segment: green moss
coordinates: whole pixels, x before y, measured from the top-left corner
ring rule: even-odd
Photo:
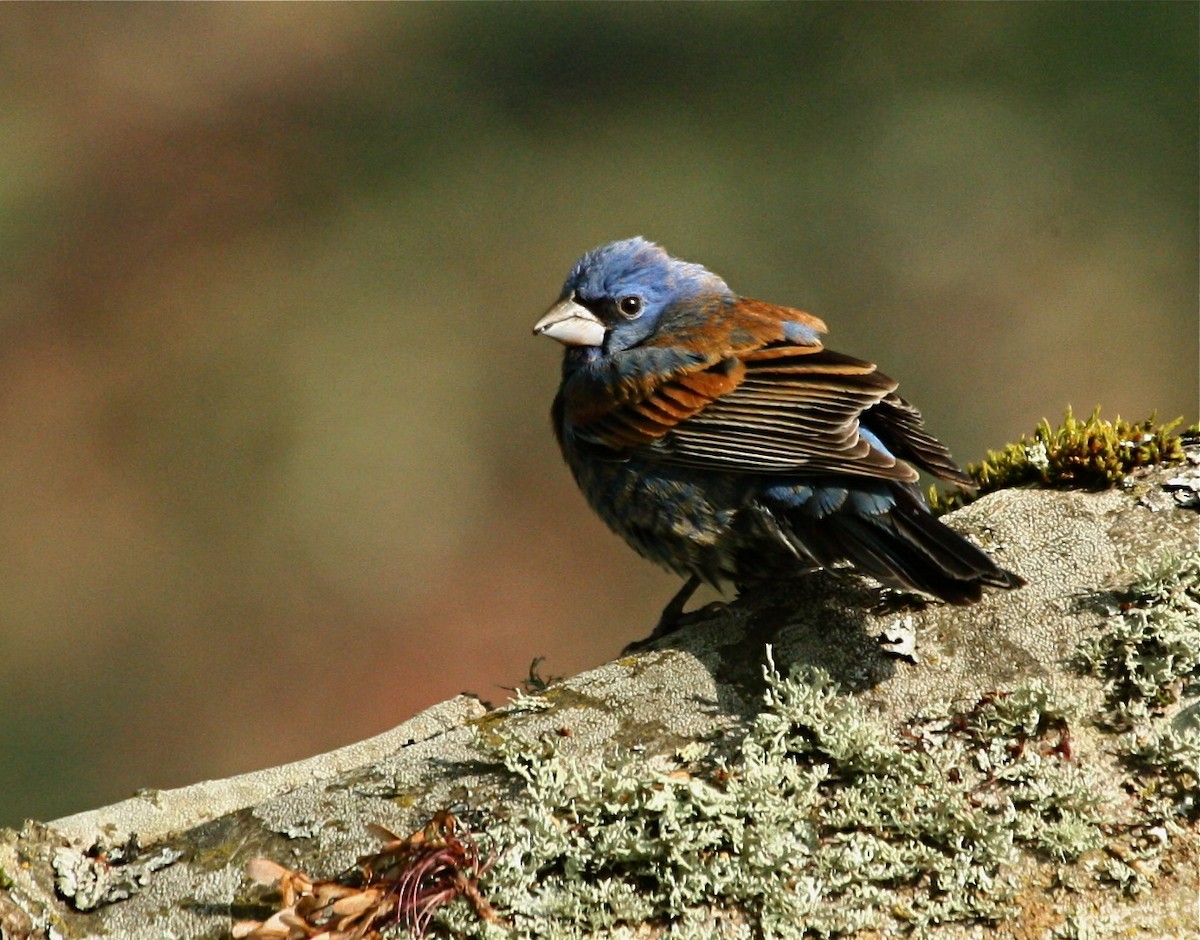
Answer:
[[[493,709],[476,718],[471,719],[467,722],[474,727],[480,740],[490,747],[498,746],[504,739],[503,729],[514,713],[534,711],[548,711],[554,708],[554,703],[544,696],[531,695],[518,688],[513,698],[505,708]]]
[[[1184,438],[1175,431],[1182,419],[1165,424],[1157,423],[1154,415],[1142,422],[1130,423],[1118,417],[1112,422],[1100,419],[1098,406],[1086,420],[1077,419],[1069,407],[1061,425],[1054,429],[1044,418],[1032,435],[989,454],[982,463],[968,465],[967,470],[978,486],[974,492],[954,491],[945,493],[932,486],[929,491],[929,503],[935,512],[946,512],[960,507],[987,493],[1014,486],[1033,485],[1041,487],[1098,490],[1114,486],[1137,467],[1182,461]]]
[[[997,920],[1007,916],[1019,886],[1014,870],[1022,855],[1054,863],[1077,858],[1100,843],[1099,820],[1089,786],[1056,746],[1069,718],[1037,683],[982,701],[967,713],[945,710],[922,717],[902,734],[890,732],[818,670],[805,670],[785,679],[769,669],[764,709],[732,758],[717,758],[706,745],[690,745],[655,767],[630,750],[599,765],[561,756],[550,741],[502,740],[493,753],[525,786],[525,795],[485,832],[498,852],[484,889],[522,937],[619,937],[631,925],[656,922],[673,938],[700,936],[698,924],[714,909],[730,911],[727,936],[791,937],[845,934],[892,924],[915,928],[947,921]],[[461,908],[449,908],[445,926],[464,936],[508,936]]]

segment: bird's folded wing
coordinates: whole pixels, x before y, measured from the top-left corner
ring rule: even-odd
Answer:
[[[707,469],[776,474],[852,474],[910,482],[919,478],[915,466],[955,482],[970,483],[943,445],[925,431],[918,411],[894,393],[898,384],[870,363],[823,348],[817,335],[825,329],[823,322],[800,311],[743,299],[732,304],[668,316],[652,342],[609,358],[603,367],[566,389],[565,404],[576,436],[618,458],[639,456],[663,463]]]
[[[744,370],[740,384],[644,447],[659,459],[676,464],[769,473],[848,473],[913,482],[918,476],[913,468],[898,459],[861,427],[859,417],[893,392],[897,384],[868,363],[821,348],[776,346],[742,355]]]
[[[623,395],[624,401],[606,408],[576,409],[572,417],[576,436],[612,451],[615,456],[640,456],[675,465],[764,473],[850,473],[909,482],[918,478],[915,471],[860,428],[859,417],[892,393],[897,383],[877,371],[873,365],[815,346],[774,345],[709,364],[702,362],[651,385],[643,378],[641,396]]]

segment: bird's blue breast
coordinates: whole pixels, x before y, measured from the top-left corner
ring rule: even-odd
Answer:
[[[627,541],[639,554],[685,577],[695,573],[712,583],[736,577],[734,541],[728,538],[736,523],[739,508],[744,501],[735,480],[678,467],[666,467],[636,458],[620,459],[598,455],[567,426],[558,428],[564,457],[590,506],[614,532]]]
[[[895,493],[886,481],[784,477],[725,473],[664,464],[634,457],[619,459],[611,454],[598,453],[592,444],[579,438],[556,407],[557,430],[564,457],[591,508],[639,554],[686,578],[694,574],[711,583],[728,580],[740,583],[779,571],[794,570],[802,557],[780,527],[779,520],[807,518],[815,523],[833,515],[866,519],[885,516],[895,505]]]

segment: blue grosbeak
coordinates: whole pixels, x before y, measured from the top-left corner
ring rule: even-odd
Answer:
[[[870,363],[828,350],[818,339],[826,325],[811,314],[742,297],[704,267],[672,258],[658,246],[639,237],[609,244],[587,253],[573,267],[559,299],[533,329],[566,345],[561,386],[552,409],[553,426],[566,461],[592,508],[639,553],[688,579],[666,609],[655,636],[669,631],[681,621],[684,604],[701,582],[733,581],[739,588],[820,568],[848,567],[896,588],[915,590],[958,605],[980,600],[983,587],[1014,588],[1025,582],[930,514],[917,485],[918,469],[963,486],[972,485],[943,445],[926,431],[919,412],[894,392],[898,384]]]

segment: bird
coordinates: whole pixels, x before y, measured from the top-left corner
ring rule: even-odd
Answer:
[[[926,430],[920,412],[895,392],[899,384],[872,363],[827,349],[821,339],[828,327],[813,314],[741,296],[704,266],[677,259],[641,236],[608,243],[583,254],[572,268],[556,301],[532,330],[564,345],[561,382],[551,410],[553,429],[565,461],[591,508],[638,553],[686,580],[664,610],[651,639],[673,632],[689,620],[683,609],[699,585],[733,583],[739,590],[824,569],[868,575],[885,587],[963,606],[981,600],[985,588],[1013,589],[1026,582],[931,514],[917,483],[919,470],[962,487],[973,485],[945,446]]]

